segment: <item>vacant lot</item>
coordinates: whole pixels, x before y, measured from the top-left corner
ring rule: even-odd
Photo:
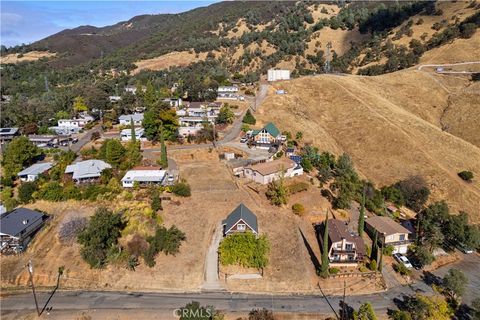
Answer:
[[[22,55],[16,54],[8,54],[4,56],[2,56],[0,60],[2,64],[7,64],[11,63],[14,64],[25,61],[33,61],[38,60],[41,58],[48,58],[53,57],[57,54],[45,51],[31,51]]]

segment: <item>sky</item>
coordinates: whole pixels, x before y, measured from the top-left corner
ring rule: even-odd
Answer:
[[[11,1],[0,0],[1,24],[0,43],[8,47],[23,43],[27,44],[41,39],[65,29],[72,28],[82,25],[92,25],[98,27],[114,24],[121,21],[125,21],[137,15],[144,14],[177,13],[186,11],[198,7],[207,6],[216,0],[188,1],[181,0],[173,1],[95,1],[91,0],[81,1],[25,1],[21,0]]]

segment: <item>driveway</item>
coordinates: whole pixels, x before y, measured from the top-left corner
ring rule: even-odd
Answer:
[[[201,287],[202,291],[215,291],[224,290],[218,278],[218,263],[219,265],[218,256],[218,251],[219,245],[222,239],[222,226],[220,223],[216,228],[212,238],[212,241],[208,250],[206,258],[205,265],[204,278],[205,276],[204,282]]]
[[[461,253],[461,259],[455,263],[444,266],[432,272],[435,275],[443,278],[447,274],[450,269],[457,269],[463,271],[467,277],[469,281],[467,285],[465,294],[462,300],[469,305],[475,297],[480,297],[480,255],[476,253],[466,254]]]

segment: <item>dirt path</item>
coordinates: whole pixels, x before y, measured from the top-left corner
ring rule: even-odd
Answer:
[[[218,276],[218,251],[219,245],[222,239],[222,226],[223,225],[219,224],[216,229],[214,234],[206,256],[204,276],[205,278],[203,283],[201,287],[202,291],[214,291],[225,290],[219,281]]]

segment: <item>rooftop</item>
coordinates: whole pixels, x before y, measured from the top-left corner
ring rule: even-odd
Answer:
[[[15,134],[18,132],[18,128],[12,127],[10,128],[0,128],[0,136],[14,135]]]
[[[288,170],[289,168],[293,168],[297,165],[294,161],[290,159],[282,158],[282,159],[266,162],[261,163],[245,167],[247,168],[258,172],[263,176],[275,173],[282,171]]]
[[[242,203],[238,207],[233,210],[223,222],[225,226],[225,231],[227,231],[233,227],[239,220],[243,220],[247,225],[257,233],[258,233],[258,229],[257,218],[255,214],[248,208]]]
[[[119,121],[123,121],[122,120],[126,121],[130,121],[132,118],[134,122],[135,121],[142,121],[144,118],[144,114],[142,113],[133,113],[135,114],[123,115],[119,116]]]
[[[44,214],[43,213],[25,208],[17,208],[12,211],[4,213],[0,217],[0,234],[6,234],[12,236],[18,237],[22,231],[28,228],[39,220],[43,218]]]
[[[38,163],[34,164],[31,166],[26,168],[18,173],[17,176],[36,175],[40,174],[47,171],[48,170],[53,167],[53,163],[49,162],[44,162],[46,163]]]
[[[391,235],[399,233],[410,233],[410,231],[398,223],[397,223],[392,219],[388,217],[384,216],[374,216],[367,219],[366,223],[379,232],[380,234]]]
[[[272,122],[268,122],[264,127],[259,130],[253,130],[253,134],[254,136],[258,134],[260,132],[264,130],[274,137],[276,137],[280,135],[280,131]]]
[[[92,178],[99,177],[102,171],[108,168],[111,168],[111,165],[101,160],[91,159],[93,160],[88,160],[69,165],[66,168],[65,173],[73,173],[73,179]]]
[[[157,167],[150,167],[150,169],[147,169],[148,167],[135,168],[135,169],[127,171],[125,175],[122,179],[122,181],[128,181],[151,182],[162,182],[166,174],[166,170],[161,170]]]

